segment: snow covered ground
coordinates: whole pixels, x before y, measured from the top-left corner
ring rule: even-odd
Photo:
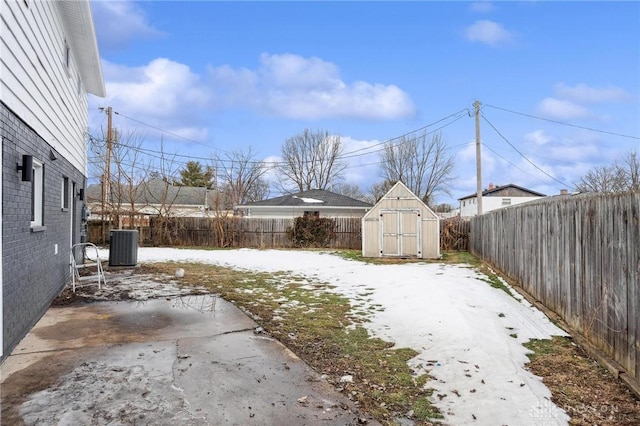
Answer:
[[[139,248],[138,262],[180,261],[215,264],[245,270],[271,272],[286,272],[335,285],[334,291],[339,292],[369,312],[370,322],[365,324],[372,335],[395,342],[397,347],[409,347],[420,353],[410,362],[418,373],[427,372],[436,379],[427,384],[434,389],[433,402],[443,412],[446,421],[456,425],[562,425],[568,423],[568,415],[550,401],[550,392],[540,380],[525,369],[527,351],[521,344],[531,339],[542,339],[567,334],[550,322],[546,316],[521,298],[515,298],[481,280],[483,276],[468,266],[427,263],[394,265],[376,265],[347,260],[326,252],[239,249],[235,250],[196,250],[164,248]],[[368,306],[382,305],[382,310],[367,310]]]

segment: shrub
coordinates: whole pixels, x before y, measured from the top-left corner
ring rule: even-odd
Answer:
[[[321,218],[310,215],[296,218],[293,228],[287,228],[287,235],[295,247],[328,247],[335,236],[335,220],[330,218]]]

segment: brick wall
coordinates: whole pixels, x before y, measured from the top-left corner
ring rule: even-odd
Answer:
[[[80,211],[83,203],[73,193],[70,209],[62,210],[62,176],[68,177],[70,183],[75,182],[77,190],[85,186],[85,178],[82,171],[77,170],[56,152],[57,159],[50,160],[51,146],[0,102],[0,130],[2,138],[2,236],[3,346],[3,356],[6,357],[47,310],[51,302],[70,280],[69,260],[71,231],[71,217],[75,209],[75,242],[79,242]],[[21,173],[16,170],[17,163],[22,163],[22,154],[29,154],[44,164],[44,229],[34,233],[31,227],[31,182],[22,182]],[[54,249],[57,243],[57,255]]]

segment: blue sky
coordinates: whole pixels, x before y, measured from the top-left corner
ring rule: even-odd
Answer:
[[[351,158],[344,182],[359,185],[364,192],[381,179],[377,144],[450,117],[427,130],[441,128],[442,136],[456,164],[451,196],[441,195],[437,201],[458,205],[457,198],[476,192],[473,103],[477,98],[483,105],[481,123],[483,184],[516,184],[550,195],[571,187],[592,167],[612,164],[630,150],[640,151],[640,2],[457,2],[354,2],[92,1],[92,5],[108,97],[90,99],[90,126],[93,134],[106,126],[105,116],[97,108],[111,106],[116,113],[113,124],[123,132],[136,135],[148,150],[159,150],[161,138],[166,152],[185,156],[175,157],[177,169],[192,156],[204,163],[215,154],[253,147],[260,159],[277,162],[282,142],[306,129],[323,130],[342,136],[346,152],[359,151]]]

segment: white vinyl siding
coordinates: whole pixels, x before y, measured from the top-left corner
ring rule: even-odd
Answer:
[[[523,203],[541,198],[536,196],[524,197],[520,197],[514,196],[506,198],[498,196],[485,196],[482,198],[483,208],[483,214],[493,210]],[[476,216],[477,212],[477,198],[467,199],[460,202],[460,217],[469,217]]]
[[[370,208],[366,207],[361,208],[339,207],[314,208],[312,211],[309,206],[252,206],[250,207],[241,207],[245,217],[254,218],[294,218],[304,216],[306,212],[318,212],[319,217],[328,218],[362,218]]]
[[[29,7],[25,7],[24,3],[8,0],[0,0],[0,26],[2,45],[0,45],[0,90],[3,102],[26,122],[58,152],[67,159],[79,170],[86,171],[85,133],[88,125],[88,101],[86,93],[78,94],[78,69],[71,50],[68,71],[66,67],[66,40],[57,2],[41,1],[29,3]]]

